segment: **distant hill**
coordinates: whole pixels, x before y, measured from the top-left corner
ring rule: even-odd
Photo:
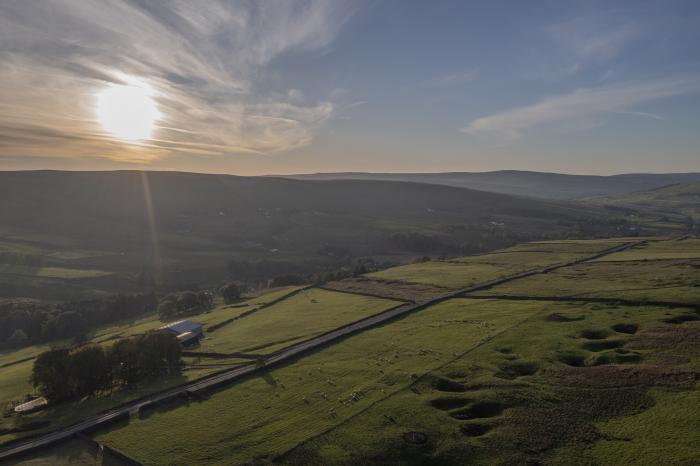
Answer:
[[[5,293],[34,295],[33,283],[40,283],[42,292],[69,290],[68,284],[82,283],[85,289],[136,290],[151,282],[157,262],[162,265],[164,281],[176,287],[227,279],[262,280],[283,273],[300,273],[346,265],[363,256],[398,262],[422,255],[459,254],[482,251],[530,239],[621,233],[621,225],[599,207],[531,199],[433,184],[366,180],[305,181],[272,177],[246,177],[169,172],[139,172],[135,171],[87,172],[27,171],[0,173],[0,281]],[[71,278],[55,286],[60,277]]]
[[[586,200],[587,202],[605,207],[609,209],[613,208],[622,211],[627,208],[629,214],[642,215],[649,217],[658,217],[684,223],[693,222],[700,225],[700,182],[692,182],[669,185],[650,190],[607,196],[597,197]]]
[[[566,200],[645,190],[676,183],[682,183],[692,181],[700,181],[700,173],[658,174],[627,174],[607,176],[579,175],[509,170],[503,171],[483,172],[417,173],[325,173],[292,175],[287,178],[310,180],[358,179],[420,182],[475,189],[485,191],[547,199]]]

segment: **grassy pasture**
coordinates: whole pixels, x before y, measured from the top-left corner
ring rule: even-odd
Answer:
[[[543,297],[569,297],[584,298],[591,297],[615,299],[662,301],[695,304],[700,303],[700,260],[676,260],[674,261],[659,261],[637,262],[633,261],[615,262],[598,262],[586,263],[554,271],[547,274],[537,275],[507,283],[476,293],[482,296],[496,296],[501,295]]]
[[[639,350],[634,335],[613,330],[621,324],[634,324],[637,334],[658,327],[677,327],[663,322],[670,315],[686,314],[687,310],[652,307],[608,306],[576,303],[524,301],[515,303],[489,301],[490,305],[537,310],[530,318],[507,330],[485,344],[434,371],[414,384],[375,404],[369,409],[291,451],[278,462],[291,465],[439,464],[473,464],[692,464],[688,459],[697,454],[698,418],[689,415],[698,399],[698,390],[683,386],[656,387],[650,390],[624,375],[613,362],[615,358],[638,361],[638,366],[655,368],[661,362],[653,345]],[[588,387],[568,383],[570,373],[601,384]],[[411,431],[426,435],[425,443],[417,443],[407,436]],[[608,379],[597,380],[594,375],[612,369]],[[571,367],[574,355],[580,357],[581,367]],[[660,382],[651,378],[645,383],[651,387]],[[629,438],[631,442],[605,439]],[[616,448],[622,448],[622,456],[616,456]],[[694,364],[700,362],[696,349]],[[602,438],[595,428],[608,435]]]
[[[405,265],[369,274],[368,277],[386,280],[394,280],[455,288],[465,287],[535,268],[572,261],[618,245],[625,241],[593,240],[589,241],[565,241],[528,243],[493,253],[459,258],[446,261],[432,261]]]
[[[37,267],[20,265],[0,264],[0,274],[16,275],[45,278],[66,279],[79,279],[99,277],[112,274],[110,272],[95,270],[75,269],[60,267]]]
[[[675,241],[653,241],[641,246],[634,247],[621,252],[602,257],[597,261],[635,261],[658,260],[700,259],[700,239],[688,238],[687,239]]]
[[[576,240],[539,241],[524,243],[503,250],[500,252],[523,252],[555,254],[561,253],[565,254],[584,255],[591,255],[606,249],[614,247],[630,241],[638,241],[640,238],[613,238],[611,239]]]
[[[539,310],[539,306],[518,305],[514,306],[485,301],[471,302],[459,299],[442,303],[387,325],[364,332],[295,362],[213,394],[206,400],[177,407],[169,411],[157,412],[142,420],[132,419],[129,425],[99,434],[97,439],[147,464],[237,464],[287,450],[302,441],[340,423],[389,395],[411,384],[417,376],[441,366],[488,338]]]
[[[380,312],[400,304],[395,301],[312,288],[299,293],[270,307],[265,308],[243,319],[232,322],[209,334],[201,342],[198,351],[226,353],[238,352],[269,353],[275,350],[312,337],[343,325]]]
[[[231,305],[221,304],[202,314],[182,317],[202,324],[205,329],[210,326],[238,316],[243,313],[282,298],[301,287],[289,287],[281,288]],[[98,330],[92,340],[100,343],[106,343],[116,338],[121,338],[142,333],[159,328],[166,324],[155,315],[132,321],[120,323]]]
[[[111,393],[103,393],[91,398],[85,398],[74,402],[58,404],[52,408],[25,415],[21,417],[5,418],[0,424],[0,428],[5,429],[21,428],[28,425],[46,423],[42,427],[31,429],[25,432],[11,432],[0,435],[0,444],[30,434],[35,434],[65,426],[95,415],[116,405],[128,402],[154,392],[187,382],[222,369],[220,366],[211,368],[202,368],[185,371],[181,374],[156,380],[149,380],[128,389],[115,391]]]
[[[280,461],[287,464],[463,464],[466,457],[474,464],[644,464],[647,457],[659,464],[689,464],[697,454],[697,420],[691,415],[699,398],[691,383],[700,367],[700,327],[693,309],[558,301],[537,301],[537,296],[668,301],[696,305],[700,300],[700,262],[692,258],[697,244],[687,241],[652,242],[633,252],[653,255],[684,254],[683,259],[596,261],[510,282],[475,294],[486,297],[505,295],[534,297],[527,301],[458,298],[436,305],[386,325],[355,335],[303,358],[214,393],[201,401],[154,411],[97,434],[97,439],[147,464],[236,464],[266,460],[290,450]],[[267,353],[398,304],[394,301],[312,288],[225,326],[207,336],[198,351]],[[487,255],[409,265],[380,272],[382,279],[459,287],[528,269],[571,260],[618,245],[623,240],[533,242]],[[161,381],[124,392],[29,416],[21,422],[50,420],[52,428],[163,387],[223,368],[211,366],[184,372],[178,380]],[[228,320],[289,291],[283,290],[233,306],[221,306],[191,319],[208,326]],[[97,339],[107,345],[110,339],[163,325],[155,318],[98,331]],[[186,364],[238,363],[240,359],[187,358]],[[0,360],[16,360],[20,355],[5,355]],[[0,383],[0,394],[14,390]],[[0,435],[1,443],[19,434]],[[424,441],[409,432],[426,434]],[[21,366],[10,377],[20,378]]]
[[[90,400],[85,400],[73,405],[77,413],[72,413],[69,405],[61,405],[46,412],[28,416],[20,420],[16,418],[0,418],[0,429],[10,429],[18,425],[29,423],[33,419],[51,419],[53,426],[60,425],[79,416],[87,416],[99,407],[103,409],[158,389],[184,382],[225,368],[213,364],[228,363],[241,363],[247,361],[238,359],[214,360],[203,358],[185,358],[185,364],[198,366],[183,372],[183,377],[174,377],[169,380],[147,383],[135,389]],[[29,381],[33,365],[33,359],[13,364],[15,362],[34,357],[53,346],[71,345],[69,341],[58,341],[48,345],[36,345],[0,354],[0,408],[4,409],[10,401],[22,399],[25,395],[35,393]],[[190,318],[207,326],[239,315],[243,312],[268,303],[283,297],[299,287],[285,287],[250,299],[234,305],[221,305],[206,313]],[[124,322],[101,329],[96,332],[91,341],[109,346],[114,340],[146,332],[165,325],[155,315],[134,321]],[[20,433],[8,435],[0,435],[0,443],[23,434]]]
[[[655,464],[696,465],[698,458],[698,445],[700,445],[700,416],[688,415],[695,412],[700,404],[700,389],[696,388],[688,391],[675,391],[660,389],[655,389],[650,393],[656,404],[648,410],[631,416],[607,420],[597,424],[600,430],[609,436],[610,440],[603,439],[595,444],[590,455],[602,464],[641,465]],[[622,437],[625,441],[615,440]]]

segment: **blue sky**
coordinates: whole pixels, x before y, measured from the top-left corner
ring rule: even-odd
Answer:
[[[549,1],[429,2],[409,1],[157,2],[145,1],[7,1],[0,3],[0,141],[0,169],[41,168],[92,169],[123,168],[169,169],[248,174],[335,171],[476,171],[515,169],[584,173],[700,171],[700,3],[693,1]],[[138,142],[115,139],[95,118],[95,98],[105,87],[137,83],[149,87],[162,115],[151,138]]]

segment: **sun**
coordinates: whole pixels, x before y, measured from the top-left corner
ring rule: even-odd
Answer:
[[[155,124],[162,116],[153,97],[153,90],[149,86],[138,82],[126,84],[114,84],[98,93],[96,109],[97,118],[103,129],[115,137],[127,141],[137,141],[151,138]]]

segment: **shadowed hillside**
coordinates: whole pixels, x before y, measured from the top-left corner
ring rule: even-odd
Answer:
[[[476,173],[461,172],[441,173],[326,173],[294,175],[289,178],[325,180],[338,179],[357,179],[406,181],[437,184],[524,196],[562,200],[630,192],[651,189],[670,184],[700,180],[700,173],[660,174],[626,174],[609,176],[577,175],[510,170]]]
[[[629,215],[640,215],[650,217],[655,217],[664,221],[674,221],[684,223],[690,226],[700,223],[700,181],[691,183],[675,184],[655,189],[625,194],[592,198],[587,200],[592,204],[601,205],[609,209],[616,209]]]
[[[40,281],[42,290],[51,289],[55,280],[70,279],[72,284],[85,283],[87,288],[132,291],[159,280],[178,286],[222,280],[229,275],[246,280],[264,280],[284,273],[306,273],[323,268],[337,268],[365,256],[398,263],[421,255],[460,254],[477,252],[531,239],[616,233],[622,231],[615,218],[599,209],[431,184],[359,180],[305,181],[268,177],[245,177],[168,172],[70,172],[36,171],[0,173],[0,209],[4,272],[13,278],[2,281],[8,295],[27,295],[33,288],[24,288],[27,276]]]

